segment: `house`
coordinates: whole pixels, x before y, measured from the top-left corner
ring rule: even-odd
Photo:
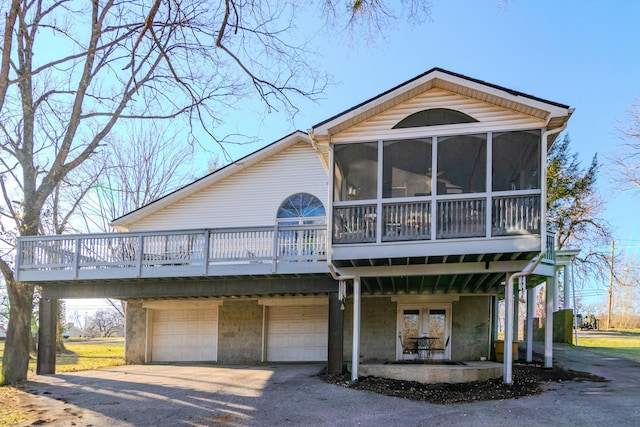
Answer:
[[[6,338],[6,330],[4,324],[0,323],[0,341],[4,341]]]
[[[65,329],[62,334],[62,335],[65,339],[72,338],[86,338],[90,337],[90,334],[85,331],[84,330],[79,328],[73,323],[68,323]]]
[[[361,363],[391,362],[415,358],[417,337],[430,336],[429,358],[462,361],[489,359],[497,332],[497,299],[507,298],[506,350],[512,347],[513,285],[526,282],[529,289],[546,280],[549,300],[554,298],[555,259],[552,234],[546,230],[546,153],[574,111],[566,106],[438,68],[433,69],[303,131],[295,132],[152,203],[113,221],[117,234],[24,237],[19,240],[17,270],[19,280],[40,283],[43,295],[42,313],[50,313],[48,304],[58,298],[119,298],[127,301],[125,353],[128,362],[164,362],[201,361],[231,363],[327,361],[331,371],[338,371],[348,361],[355,379]],[[511,351],[505,351],[504,381],[510,381]],[[551,339],[546,334],[545,362],[551,364]],[[41,315],[41,328],[47,331],[49,314]],[[52,355],[43,354],[43,365]]]

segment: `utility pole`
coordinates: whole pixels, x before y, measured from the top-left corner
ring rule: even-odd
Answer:
[[[614,267],[614,255],[615,241],[611,241],[611,248],[610,271],[610,277],[609,290],[608,309],[606,329],[610,329],[611,327],[612,308],[613,304],[613,289]]]

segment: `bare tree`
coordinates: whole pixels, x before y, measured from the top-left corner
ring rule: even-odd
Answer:
[[[111,143],[109,133],[123,120],[183,120],[194,129],[198,128],[220,144],[226,141],[211,130],[222,120],[219,112],[233,105],[236,100],[252,93],[258,96],[267,110],[283,110],[295,115],[297,98],[313,98],[323,91],[327,79],[313,68],[305,40],[294,27],[297,2],[292,0],[256,1],[225,0],[221,2],[169,0],[97,0],[86,4],[68,0],[9,0],[0,4],[5,21],[1,31],[0,86],[0,188],[4,203],[0,211],[2,240],[10,249],[15,243],[15,237],[37,235],[42,229],[42,213],[48,200],[55,196],[70,174],[94,155],[100,146]],[[29,356],[28,334],[33,306],[34,285],[15,281],[11,251],[2,251],[0,270],[6,280],[10,303],[10,311],[0,384],[15,383],[26,379]],[[351,15],[367,12],[373,17],[386,5],[377,1],[358,1],[350,5]],[[327,8],[340,2],[317,2]],[[387,8],[384,17],[393,17]],[[407,8],[404,1],[398,9]]]
[[[161,127],[158,123],[139,122],[126,127],[125,135],[114,137],[111,144],[99,150],[92,159],[86,162],[70,175],[65,194],[66,206],[75,206],[77,200],[83,200],[77,207],[77,215],[71,226],[75,231],[92,232],[106,232],[110,230],[110,221],[154,201],[193,180],[193,170],[192,163],[194,147],[179,139],[178,135],[168,127]]]
[[[613,166],[613,171],[612,178],[617,185],[622,184],[619,189],[624,190],[633,190],[640,194],[640,101],[628,112],[628,119],[626,123],[619,127],[618,131],[621,141],[621,143],[609,158]]]
[[[93,315],[88,317],[86,321],[85,329],[90,335],[100,337],[109,337],[113,336],[124,328],[124,318],[121,314],[114,310],[103,309],[95,312]]]

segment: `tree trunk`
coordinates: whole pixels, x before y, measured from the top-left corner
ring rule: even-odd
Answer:
[[[30,357],[31,329],[31,317],[33,310],[33,301],[34,285],[30,284],[12,281],[7,280],[7,286],[10,302],[10,312],[3,358],[2,371],[0,378],[0,385],[15,385],[27,379],[28,368]]]

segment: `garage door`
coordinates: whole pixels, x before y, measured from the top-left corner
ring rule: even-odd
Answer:
[[[267,361],[327,361],[328,322],[328,306],[282,307],[268,307],[267,340]]]
[[[154,310],[153,317],[152,360],[158,362],[217,361],[217,332],[218,306],[204,309]]]

